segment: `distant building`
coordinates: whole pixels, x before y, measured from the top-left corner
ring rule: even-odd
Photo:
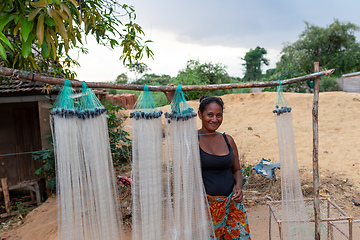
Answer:
[[[342,74],[342,78],[338,80],[338,82],[340,86],[343,90],[345,92],[360,92],[360,72],[353,72],[355,73],[351,73],[343,75]]]

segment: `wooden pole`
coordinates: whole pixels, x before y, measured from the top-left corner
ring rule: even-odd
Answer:
[[[5,207],[7,215],[8,216],[10,216],[10,201],[8,185],[7,178],[1,178],[2,189],[4,197],[5,203]]]
[[[50,84],[55,85],[64,85],[64,79],[37,74],[34,74],[30,72],[26,72],[21,70],[8,68],[4,67],[0,67],[0,75],[6,76],[15,79],[31,81],[36,81]],[[185,91],[214,90],[222,89],[245,88],[263,87],[278,86],[280,81],[271,81],[269,82],[260,82],[238,83],[219,84],[205,85],[182,85],[182,90]],[[99,82],[85,82],[89,88],[113,89],[136,90],[141,91],[144,89],[144,85],[126,84],[111,83]],[[334,69],[328,70],[294,78],[290,79],[281,80],[281,84],[284,85],[300,82],[320,76],[324,76],[332,74],[336,70]],[[150,91],[176,91],[176,86],[148,86]],[[82,81],[71,81],[72,87],[82,87]]]
[[[317,76],[314,81],[314,90],[313,107],[312,111],[313,119],[313,177],[314,199],[314,208],[315,230],[315,240],[320,240],[321,223],[320,210],[319,186],[319,177],[318,154],[318,112],[319,92],[319,88],[320,76]],[[314,71],[317,72],[319,71],[319,62],[314,62]]]

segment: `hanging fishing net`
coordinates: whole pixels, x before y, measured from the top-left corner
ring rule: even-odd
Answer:
[[[171,230],[164,227],[166,222],[165,215],[166,195],[164,185],[164,176],[166,165],[163,164],[163,153],[162,124],[161,119],[162,111],[157,111],[149,88],[145,85],[143,91],[136,102],[135,109],[130,115],[132,119],[132,148],[133,152],[132,161],[132,200],[133,204],[132,211],[132,230],[133,240],[149,240],[172,239],[168,237],[166,231]]]
[[[294,138],[291,108],[283,95],[283,89],[280,81],[280,84],[277,89],[277,95],[274,112],[277,131],[279,154],[281,169],[281,190],[282,194],[281,209],[281,233],[282,239],[287,240],[313,239],[314,237],[313,230],[310,225],[307,211],[302,194],[296,152]]]
[[[69,80],[66,80],[63,89],[57,98],[52,111],[52,131],[54,142],[56,164],[57,180],[58,214],[59,225],[58,232],[59,239],[108,239],[121,239],[122,232],[121,227],[121,213],[119,209],[117,190],[110,150],[105,109],[92,91],[83,82],[83,88],[80,100],[75,102],[75,96]]]
[[[173,237],[168,239],[204,240],[213,239],[213,228],[203,185],[201,170],[199,147],[195,116],[197,115],[186,101],[180,85],[176,89],[174,97],[171,103],[171,113],[165,113],[166,123],[166,129],[165,133],[167,148],[167,162],[172,169],[167,168],[167,175],[172,176],[168,180],[172,186],[172,193],[173,199],[172,206],[173,212],[168,211],[169,216],[167,223],[169,228],[173,228]]]

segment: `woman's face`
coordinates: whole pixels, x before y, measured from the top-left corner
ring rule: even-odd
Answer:
[[[218,103],[214,102],[207,104],[202,114],[200,111],[198,113],[199,117],[202,121],[202,125],[203,129],[212,132],[216,131],[220,126],[223,120],[223,112],[222,108]]]

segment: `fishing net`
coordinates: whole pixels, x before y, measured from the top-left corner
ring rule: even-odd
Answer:
[[[206,240],[213,238],[213,228],[203,185],[201,171],[199,147],[195,116],[197,115],[186,101],[180,85],[176,89],[174,97],[171,103],[171,113],[165,113],[166,123],[166,128],[165,135],[167,146],[167,164],[172,167],[167,169],[167,176],[172,176],[166,180],[170,181],[167,186],[172,185],[173,200],[172,205],[173,212],[167,210],[168,216],[167,227],[173,229],[172,237],[167,239]]]
[[[314,239],[314,234],[310,224],[301,189],[300,179],[295,146],[293,128],[291,108],[283,95],[283,90],[281,82],[277,89],[277,95],[274,112],[277,131],[279,154],[281,169],[281,189],[282,193],[281,210],[281,215],[282,219],[281,230],[282,239],[292,239],[296,240],[305,239]]]
[[[170,239],[165,231],[171,230],[164,227],[166,221],[165,216],[165,205],[167,200],[164,185],[164,174],[166,166],[163,162],[162,124],[161,119],[162,111],[156,110],[154,100],[146,84],[143,91],[136,102],[135,109],[129,116],[133,119],[132,124],[132,193],[133,210],[132,208],[132,234],[134,240],[151,240]]]
[[[119,207],[117,190],[109,145],[106,115],[104,114],[106,110],[101,104],[93,92],[84,83],[80,100],[75,102],[75,96],[69,80],[66,80],[63,88],[57,99],[51,112],[52,128],[54,143],[56,164],[57,180],[58,214],[59,227],[58,234],[58,239],[121,239],[122,234],[121,225],[121,213]]]

